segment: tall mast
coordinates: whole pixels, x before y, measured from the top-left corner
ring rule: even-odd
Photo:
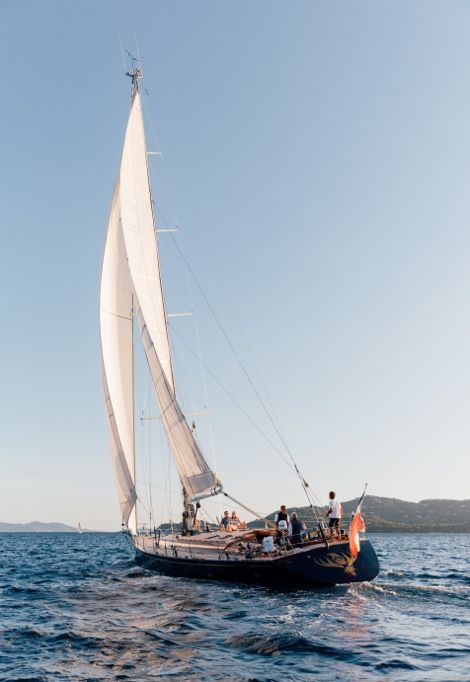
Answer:
[[[133,433],[133,444],[134,458],[133,477],[134,483],[136,486],[136,449],[135,426],[135,346],[134,331],[135,309],[135,296],[133,292],[132,297],[132,307],[131,311],[132,321],[132,396],[133,409],[132,411]],[[142,70],[138,68],[134,65],[138,60],[129,53],[132,61],[132,72],[126,72],[126,76],[131,77],[131,106],[139,87],[138,83],[142,76]],[[134,516],[136,532],[138,532],[138,525],[137,502],[138,497],[136,494],[136,500],[132,512]]]

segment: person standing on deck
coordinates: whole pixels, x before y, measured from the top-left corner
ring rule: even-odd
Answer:
[[[279,511],[275,513],[274,521],[277,527],[279,527],[279,522],[281,521],[285,521],[286,525],[285,524],[285,528],[287,528],[289,523],[289,515],[287,512],[286,506],[285,505],[281,505]]]
[[[329,504],[330,506],[327,515],[329,518],[329,528],[334,528],[338,527],[342,516],[342,506],[340,502],[336,497],[336,493],[332,490],[329,494]]]
[[[298,520],[297,513],[293,511],[288,527],[288,534],[290,541],[293,546],[302,544],[302,533],[304,529],[304,524]]]

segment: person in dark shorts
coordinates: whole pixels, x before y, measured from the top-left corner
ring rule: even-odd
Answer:
[[[333,528],[338,527],[342,516],[342,506],[340,502],[336,497],[336,493],[332,490],[329,494],[329,509],[327,515],[329,518],[329,528]]]

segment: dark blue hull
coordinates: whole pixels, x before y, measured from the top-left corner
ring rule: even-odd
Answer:
[[[190,578],[236,582],[283,584],[298,584],[329,585],[368,581],[372,580],[379,574],[379,563],[373,547],[367,539],[361,542],[361,550],[355,559],[350,556],[348,542],[324,548],[312,547],[271,560],[228,559],[206,560],[172,557],[160,554],[156,555],[136,548],[136,561],[147,568],[167,575]]]

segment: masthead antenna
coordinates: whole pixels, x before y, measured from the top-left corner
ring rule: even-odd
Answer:
[[[132,98],[138,89],[138,82],[143,76],[141,66],[141,60],[132,55],[127,49],[126,52],[131,61],[132,67],[132,71],[126,71],[126,75],[132,79]]]

